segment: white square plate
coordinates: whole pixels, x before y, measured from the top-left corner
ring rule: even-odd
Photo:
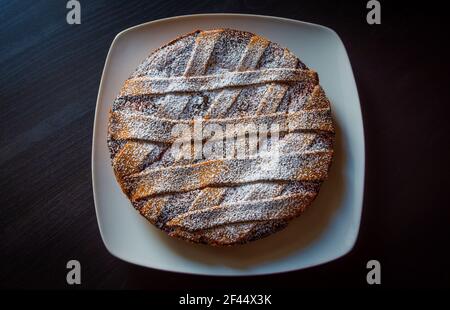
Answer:
[[[118,34],[111,45],[106,61],[100,85],[97,103],[93,136],[92,165],[94,199],[101,236],[108,250],[116,257],[135,264],[163,270],[208,275],[247,275],[266,274],[296,270],[328,262],[349,252],[355,243],[358,234],[362,208],[365,160],[363,126],[359,100],[352,70],[344,45],[334,31],[326,27],[282,18],[248,15],[222,14],[207,14],[176,17],[155,21],[130,28]],[[318,71],[321,83],[332,103],[332,109],[337,129],[335,156],[329,179],[324,183],[318,197],[311,208],[282,231],[267,238],[241,246],[218,248],[193,244],[170,238],[149,223],[132,208],[130,203],[120,189],[113,174],[106,142],[107,132],[108,112],[123,83],[139,64],[150,52],[179,35],[198,29],[212,29],[225,27],[239,29],[256,33],[289,48],[309,67]]]

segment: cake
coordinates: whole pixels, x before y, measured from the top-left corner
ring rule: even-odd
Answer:
[[[115,175],[122,190],[137,211],[150,222],[171,236],[193,242],[214,245],[236,245],[259,239],[285,228],[290,220],[300,215],[315,199],[323,181],[327,178],[333,155],[334,130],[329,101],[320,85],[317,73],[311,70],[286,48],[250,32],[228,29],[198,30],[179,37],[152,52],[127,79],[112,105],[109,118],[108,143]]]

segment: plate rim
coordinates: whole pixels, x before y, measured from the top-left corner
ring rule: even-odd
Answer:
[[[364,123],[361,108],[360,98],[353,70],[348,54],[347,50],[342,40],[335,30],[326,26],[309,22],[301,21],[289,18],[266,15],[233,13],[203,13],[199,14],[190,14],[173,16],[146,22],[132,26],[121,31],[115,36],[111,43],[106,57],[101,76],[97,95],[92,136],[91,167],[91,173],[93,196],[96,217],[101,239],[107,250],[111,255],[126,262],[143,267],[167,272],[176,273],[216,277],[220,276],[225,277],[257,276],[286,273],[323,265],[339,259],[346,255],[352,251],[359,237],[359,233],[362,219],[362,212],[364,205],[366,152]],[[113,48],[118,40],[123,36],[128,33],[151,25],[183,19],[202,18],[213,17],[211,16],[224,17],[241,17],[280,21],[300,25],[305,25],[319,28],[332,34],[343,48],[345,52],[345,58],[351,73],[351,81],[354,86],[356,98],[358,102],[357,106],[359,119],[362,131],[361,137],[362,159],[361,157],[362,171],[362,189],[356,203],[361,206],[358,210],[358,220],[355,225],[356,232],[353,239],[347,248],[333,258],[316,263],[311,263],[301,267],[293,267],[275,271],[259,272],[258,271],[239,274],[227,273],[214,273],[180,270],[175,268],[171,269],[161,266],[156,267],[146,265],[138,261],[114,252],[106,240],[104,231],[100,222],[97,192],[96,186],[95,159],[95,153],[96,137],[98,130],[99,103],[104,91],[104,84],[105,72],[109,65]]]

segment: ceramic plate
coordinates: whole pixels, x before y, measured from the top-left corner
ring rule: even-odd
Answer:
[[[111,46],[106,60],[98,95],[93,136],[92,165],[93,188],[96,212],[101,235],[107,249],[116,257],[135,264],[157,269],[179,272],[210,275],[247,275],[266,274],[296,270],[324,263],[336,259],[349,252],[355,243],[359,229],[362,207],[364,180],[364,140],[362,119],[356,85],[347,53],[338,35],[332,30],[323,26],[282,18],[248,15],[222,14],[208,14],[176,17],[151,22],[127,29],[117,35]],[[241,246],[216,248],[173,239],[149,223],[132,208],[131,204],[121,191],[114,176],[106,141],[107,135],[108,112],[123,83],[150,52],[176,37],[196,29],[212,29],[226,27],[253,32],[290,49],[310,68],[318,72],[321,84],[332,103],[332,110],[337,129],[335,156],[329,179],[324,183],[318,197],[310,208],[284,230],[269,237]]]

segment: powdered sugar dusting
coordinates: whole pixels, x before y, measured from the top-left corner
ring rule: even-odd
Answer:
[[[110,122],[108,143],[118,179],[138,210],[153,223],[173,236],[197,242],[219,245],[242,243],[263,237],[285,227],[288,219],[298,215],[312,200],[326,176],[331,160],[333,130],[330,113],[316,113],[319,109],[329,110],[330,104],[318,82],[317,75],[311,71],[290,52],[276,44],[247,32],[226,29],[209,31],[197,31],[174,40],[148,57],[131,76],[113,106]],[[173,123],[159,120],[189,121],[197,117],[204,117],[212,121],[217,118],[234,118],[235,123],[248,116],[263,115],[274,113],[302,112],[296,120],[299,127],[314,126],[307,130],[280,132],[277,156],[269,151],[262,157],[208,162],[202,159],[174,161],[170,154],[166,139]],[[153,120],[144,118],[136,122],[137,115],[151,116]],[[325,122],[327,130],[318,130]],[[269,145],[274,142],[269,136]]]

